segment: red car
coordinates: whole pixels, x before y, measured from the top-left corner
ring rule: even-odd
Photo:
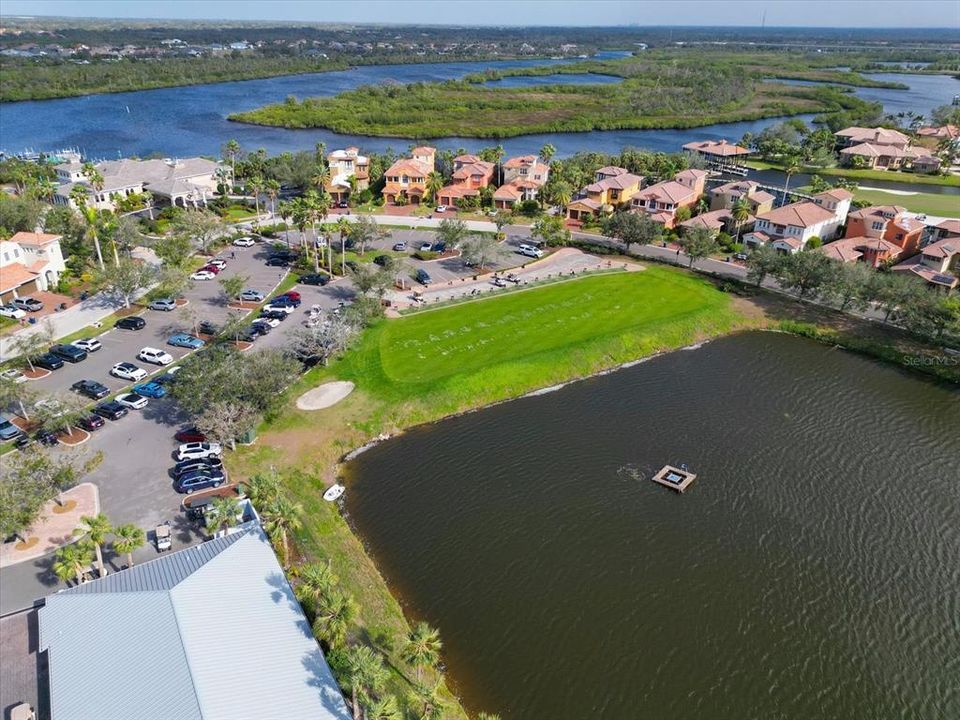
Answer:
[[[205,442],[207,437],[195,427],[189,427],[179,431],[175,435],[175,439],[179,442],[183,443],[192,442]]]
[[[294,301],[301,301],[301,296],[299,292],[293,291],[289,291],[278,297],[288,297]]]
[[[221,268],[215,265],[207,265],[201,268],[202,271],[208,271],[216,275],[221,271]]]

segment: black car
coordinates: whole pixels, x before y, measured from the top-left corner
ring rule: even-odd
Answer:
[[[151,381],[162,386],[165,386],[175,381],[175,376],[168,373],[154,377]]]
[[[392,257],[386,254],[377,255],[373,260],[374,263],[382,267],[388,267],[392,262]]]
[[[270,300],[269,304],[277,306],[291,306],[295,308],[299,307],[303,302],[298,298],[293,298],[288,295],[281,295]]]
[[[35,436],[35,440],[45,446],[55,446],[59,441],[55,433],[50,430],[45,429],[37,432]]]
[[[291,258],[284,256],[276,255],[268,258],[265,265],[272,267],[285,267],[289,266],[291,262]]]
[[[115,421],[121,419],[130,412],[127,408],[115,400],[112,400],[107,402],[97,405],[94,412],[104,418]]]
[[[86,416],[77,421],[77,426],[84,430],[91,432],[105,425],[105,421],[103,417],[95,414]]]
[[[244,336],[250,336],[254,339],[261,336],[264,336],[270,333],[271,327],[265,323],[254,323],[245,331]]]
[[[49,370],[56,370],[63,367],[64,363],[62,358],[52,353],[46,353],[33,361],[36,366]]]
[[[346,201],[340,201],[336,206],[340,209],[345,209],[349,208],[349,203]]]
[[[222,460],[218,457],[208,457],[208,458],[185,460],[177,463],[173,470],[174,475],[177,477],[196,471],[210,470],[222,474]]]
[[[321,273],[315,274],[307,274],[299,276],[299,283],[309,285],[313,285],[324,286],[329,282],[330,278],[329,276]]]
[[[286,312],[279,310],[266,310],[261,312],[259,317],[267,319],[282,321],[286,320],[288,316]]]
[[[72,390],[92,399],[97,400],[104,398],[110,394],[109,388],[98,382],[91,380],[80,380],[71,386]]]
[[[209,336],[216,335],[219,331],[218,326],[213,323],[209,321],[201,321],[198,326],[198,330],[200,334],[204,334]]]
[[[424,285],[428,285],[431,281],[431,277],[426,271],[422,269],[418,269],[415,276],[416,281]]]
[[[115,327],[122,329],[133,330],[140,330],[144,328],[146,324],[145,320],[141,317],[137,316],[131,316],[120,319],[116,324]]]
[[[87,352],[75,346],[67,344],[58,344],[50,348],[50,352],[72,363],[77,363],[87,359]]]
[[[184,474],[177,478],[174,484],[174,489],[179,493],[191,494],[195,491],[213,487],[218,487],[225,482],[225,476],[222,472],[214,470],[196,470]]]

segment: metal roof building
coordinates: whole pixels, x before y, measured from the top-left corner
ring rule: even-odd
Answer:
[[[324,720],[350,720],[351,716],[319,646],[266,537],[259,525],[251,522],[237,532],[52,595],[39,612],[40,649],[48,653],[51,720],[234,720],[269,718]]]

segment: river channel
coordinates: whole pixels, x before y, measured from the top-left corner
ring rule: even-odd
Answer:
[[[449,671],[468,709],[498,712],[505,719],[763,719],[960,718],[960,397],[957,392],[854,354],[786,335],[747,333],[653,359],[633,368],[420,428],[365,452],[347,466],[349,517],[410,616],[440,628]],[[649,481],[665,463],[686,463],[700,476],[683,496]]]

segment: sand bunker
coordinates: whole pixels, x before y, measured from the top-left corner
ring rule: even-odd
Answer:
[[[334,405],[348,396],[354,389],[354,383],[347,381],[336,381],[326,383],[308,391],[297,399],[296,404],[298,409],[310,411],[323,409]]]

